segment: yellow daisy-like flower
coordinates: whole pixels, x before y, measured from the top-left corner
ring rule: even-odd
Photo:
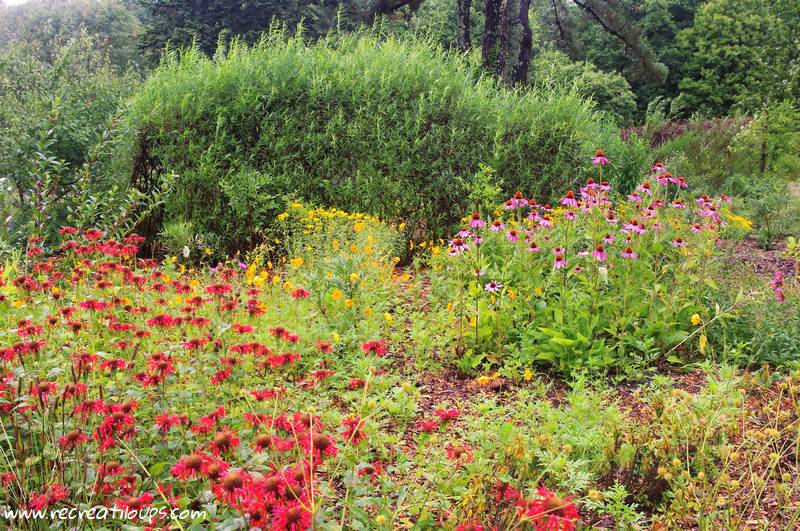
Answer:
[[[350,299],[345,299],[344,303],[347,308],[352,308],[354,304],[354,302]]]
[[[295,257],[297,258],[293,258],[290,260],[290,264],[294,267],[299,267],[303,265],[305,260],[301,257]]]
[[[699,326],[702,322],[702,320],[699,314],[697,313],[696,313],[691,316],[691,324],[695,326]]]
[[[335,288],[331,294],[331,297],[335,300],[339,300],[343,298],[344,294],[344,293],[341,289]]]

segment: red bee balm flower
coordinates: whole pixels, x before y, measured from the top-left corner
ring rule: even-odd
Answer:
[[[557,496],[555,492],[549,491],[543,486],[539,486],[537,490],[538,498],[518,501],[520,519],[531,524],[534,529],[544,531],[570,531],[575,529],[575,523],[579,517],[575,503],[568,497],[564,498]]]

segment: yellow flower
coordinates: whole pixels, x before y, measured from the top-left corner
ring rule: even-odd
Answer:
[[[530,368],[526,368],[524,372],[524,373],[523,377],[525,381],[529,381],[532,379],[533,373]]]
[[[212,250],[208,247],[207,246],[204,250],[204,252],[206,255],[210,255],[212,254]]]
[[[393,316],[388,312],[384,312],[384,318],[387,323],[390,324],[393,322]]]
[[[361,222],[355,222],[353,226],[353,230],[357,233],[358,233],[362,232],[365,227],[365,223]]]
[[[355,254],[356,253],[358,253],[359,249],[357,245],[353,244],[351,244],[350,249],[351,252]]]
[[[363,311],[364,314],[368,316],[370,316],[372,314],[372,310],[369,308],[365,308]]]
[[[264,279],[262,276],[258,276],[253,278],[252,284],[256,287],[261,287],[264,283]]]
[[[354,303],[353,302],[351,299],[346,299],[345,298],[344,303],[347,308],[352,308]]]
[[[541,297],[544,295],[543,291],[540,287],[536,287],[534,290],[534,294],[537,296]]]
[[[399,263],[401,259],[399,258],[401,257],[396,256],[393,258],[393,262],[396,264]]]
[[[334,332],[333,331],[332,338],[333,342],[338,342],[340,341],[340,337],[338,333]]]
[[[276,286],[280,283],[281,279],[280,276],[276,274],[276,276],[275,274],[272,279],[272,283],[275,287]]]
[[[338,250],[340,243],[338,239],[334,239],[332,242],[332,246],[334,250]]]
[[[476,383],[479,385],[484,385],[488,384],[491,380],[492,379],[488,376],[484,375],[485,376],[481,376],[476,379]]]
[[[291,258],[290,263],[291,265],[296,268],[302,266],[304,263],[304,259],[301,257]]]
[[[289,214],[285,212],[280,214],[277,217],[277,219],[282,221],[283,220],[287,219],[289,216]]]
[[[354,283],[358,281],[359,277],[360,276],[356,273],[351,273],[349,277],[350,282]]]
[[[697,313],[696,313],[691,316],[691,324],[695,326],[699,326],[701,324],[702,320],[699,314]]]

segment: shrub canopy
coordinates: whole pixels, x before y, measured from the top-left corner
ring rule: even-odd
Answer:
[[[372,35],[332,35],[312,44],[274,31],[252,47],[234,44],[210,58],[195,50],[170,53],[128,106],[130,151],[118,152],[121,176],[142,189],[165,188],[165,220],[190,220],[196,229],[230,248],[251,245],[284,207],[284,196],[292,193],[314,203],[373,214],[388,220],[405,223],[406,235],[443,236],[475,196],[470,185],[482,165],[493,167],[504,191],[525,190],[546,199],[574,184],[596,148],[603,147],[611,158],[621,162],[610,173],[626,183],[641,170],[643,151],[622,142],[611,124],[606,125],[588,102],[573,92],[545,90],[510,90],[480,76],[460,59],[447,57],[438,47],[426,41],[406,41]]]

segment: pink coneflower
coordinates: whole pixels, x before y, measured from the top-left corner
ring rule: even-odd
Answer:
[[[565,206],[573,207],[577,207],[578,203],[572,190],[569,190],[561,201],[560,203]]]
[[[595,248],[595,249],[592,253],[593,256],[599,261],[603,261],[607,260],[608,256],[602,244],[598,244]]]
[[[626,259],[635,260],[638,258],[638,254],[634,252],[631,246],[627,246],[621,253],[621,256]]]
[[[669,172],[664,172],[660,174],[659,174],[657,178],[657,180],[658,184],[665,185],[665,186],[669,184],[674,180],[673,175]]]
[[[592,165],[599,165],[604,166],[610,162],[605,156],[603,150],[598,149],[595,156],[592,160]]]
[[[480,215],[478,211],[474,211],[471,216],[469,224],[471,228],[480,228],[485,226],[485,221],[481,219]]]
[[[490,226],[490,230],[494,231],[492,232],[497,232],[505,228],[505,226],[500,219],[496,219],[494,220],[493,220]]]
[[[673,202],[671,206],[673,208],[681,209],[685,209],[686,208],[684,204],[682,203],[680,199],[676,198]]]
[[[637,189],[637,192],[642,193],[640,194],[652,195],[652,191],[650,183],[648,181],[644,181]]]
[[[550,228],[552,227],[552,223],[551,218],[549,214],[544,214],[538,221],[538,225],[545,228]]]
[[[496,281],[489,281],[485,286],[485,291],[495,293],[501,290],[503,286],[502,284]]]
[[[658,161],[656,161],[651,168],[651,171],[655,173],[661,173],[666,171],[666,168],[662,162]]]
[[[572,221],[575,219],[576,215],[577,214],[573,211],[571,210],[567,210],[564,212],[564,216],[567,220]]]
[[[554,264],[554,269],[560,269],[566,266],[567,262],[566,260],[562,254],[557,254],[555,255]]]
[[[615,238],[613,235],[607,233],[603,238],[602,241],[606,244],[610,244],[614,242]]]
[[[638,192],[634,192],[631,194],[627,195],[627,199],[632,202],[638,204],[642,203],[642,199]]]
[[[689,188],[688,183],[685,178],[681,176],[677,178],[675,183],[679,188],[683,188],[684,189]]]
[[[678,236],[672,243],[672,246],[677,248],[680,247],[686,247],[687,243],[684,241],[682,237]]]
[[[530,203],[524,197],[521,192],[517,191],[514,195],[512,199],[508,200],[505,204],[505,209],[512,210],[526,206]]]
[[[464,240],[460,238],[455,238],[450,241],[450,248],[449,253],[454,256],[459,255],[469,249]]]
[[[531,241],[528,248],[527,247],[527,252],[539,252],[540,248],[535,241]]]
[[[507,239],[512,242],[517,242],[519,239],[519,234],[517,230],[515,229],[510,229],[506,234]]]
[[[636,220],[632,220],[623,226],[622,232],[626,234],[634,233],[639,234],[644,234],[647,230]]]
[[[694,223],[691,228],[690,230],[695,233],[699,233],[703,231],[703,227],[698,223]]]

